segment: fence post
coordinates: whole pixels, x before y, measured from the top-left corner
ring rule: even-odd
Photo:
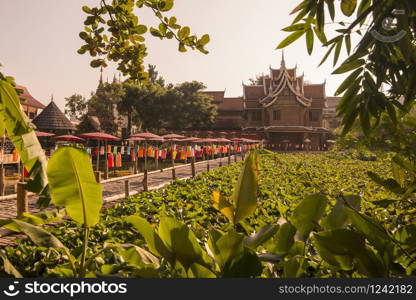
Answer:
[[[127,180],[125,180],[125,194],[126,198],[129,197],[130,194],[129,189],[129,181]]]
[[[195,163],[195,157],[192,157],[191,160],[191,165],[192,177],[195,177],[196,176]]]
[[[108,179],[109,173],[108,162],[106,162],[105,166],[104,179]]]
[[[148,190],[148,171],[146,170],[144,171],[143,184],[143,189],[146,193]]]
[[[210,163],[208,158],[207,163],[207,171],[210,171]]]
[[[29,211],[28,207],[28,203],[26,187],[26,182],[18,182],[17,185],[17,215],[18,217],[21,216],[24,212],[28,213]]]
[[[4,196],[5,192],[5,184],[4,180],[5,174],[5,170],[4,168],[0,168],[0,195],[3,196]]]
[[[231,153],[228,153],[228,165],[232,164],[231,163]]]
[[[176,180],[176,172],[175,167],[172,167],[172,180]]]
[[[96,177],[96,182],[99,183],[101,182],[101,172],[99,171],[94,171],[95,179]]]

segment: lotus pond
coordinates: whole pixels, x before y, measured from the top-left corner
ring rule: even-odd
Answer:
[[[273,154],[264,152],[259,154],[258,195],[256,208],[254,213],[235,224],[213,206],[213,191],[225,196],[231,195],[244,162],[237,163],[204,173],[193,179],[175,182],[160,190],[139,194],[102,211],[99,223],[91,228],[89,235],[87,277],[113,276],[140,277],[380,277],[411,275],[416,267],[413,259],[415,246],[409,239],[416,231],[410,224],[414,219],[398,200],[397,196],[374,182],[366,173],[370,171],[387,178],[392,176],[391,165],[388,155],[380,156],[375,160],[363,160],[351,153],[301,154]],[[38,246],[29,239],[18,241],[17,246],[4,247],[4,256],[23,277],[74,277],[67,253],[58,248]],[[81,227],[71,220],[43,227],[55,236],[76,257],[81,256],[83,239]],[[1,271],[3,277],[12,274],[4,262]],[[340,202],[341,197],[345,205]]]

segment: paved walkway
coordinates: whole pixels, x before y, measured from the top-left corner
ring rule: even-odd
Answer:
[[[120,201],[125,198],[125,180],[129,180],[130,191],[130,195],[134,195],[143,191],[143,187],[142,183],[143,179],[143,173],[126,176],[102,181],[104,204],[103,208],[109,207],[115,203]],[[172,168],[167,168],[162,171],[153,171],[148,173],[148,189],[151,190],[160,188],[172,182]],[[0,200],[0,219],[16,218],[16,199],[10,199],[8,200]],[[175,166],[176,178],[179,179],[191,178],[192,173],[190,164]],[[1,227],[0,232],[0,246],[8,244],[16,237],[3,236],[9,232]],[[29,209],[30,213],[36,213],[40,211],[36,204],[38,197],[32,194],[29,198]],[[203,161],[195,163],[195,169],[197,175],[207,170],[207,161]],[[214,169],[220,167],[220,159],[209,160],[210,169]],[[221,161],[223,166],[228,165],[228,158],[222,158]],[[241,162],[241,156],[237,156],[237,160]],[[231,157],[231,163],[235,161],[235,157]]]

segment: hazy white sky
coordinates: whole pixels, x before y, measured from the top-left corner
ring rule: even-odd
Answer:
[[[276,68],[280,67],[281,51],[274,50],[277,45],[287,34],[280,29],[289,25],[293,18],[289,13],[300,0],[176,0],[174,9],[168,14],[177,16],[180,24],[189,25],[193,31],[199,35],[210,33],[211,41],[207,48],[211,53],[207,55],[196,52],[178,53],[176,43],[172,40],[164,41],[148,36],[149,55],[145,63],[156,64],[161,75],[169,82],[176,83],[192,80],[203,81],[209,90],[226,90],[226,96],[242,96],[241,83],[258,74],[268,72],[269,65]],[[0,0],[0,62],[3,66],[2,72],[15,77],[18,83],[28,87],[32,95],[43,103],[48,104],[52,93],[57,104],[63,109],[65,98],[77,92],[87,97],[96,88],[99,77],[99,70],[89,67],[90,56],[75,53],[82,43],[77,33],[83,28],[84,14],[81,10],[82,5],[94,5],[100,0]],[[316,83],[320,83],[327,79],[327,95],[331,96],[343,77],[331,75],[332,67],[330,63],[317,68],[320,61],[326,50],[317,46],[312,56],[307,55],[304,37],[285,50],[287,66],[292,67],[297,63],[299,72],[305,72],[306,80]],[[155,20],[146,9],[136,10],[142,23],[154,24]],[[110,81],[113,77],[115,67],[111,66],[104,71],[104,80],[108,76]]]

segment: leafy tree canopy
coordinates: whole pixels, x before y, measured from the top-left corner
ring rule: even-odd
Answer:
[[[322,65],[333,52],[333,65],[337,67],[333,73],[340,74],[351,72],[350,76],[340,85],[335,94],[343,96],[338,108],[339,115],[343,116],[343,134],[347,133],[352,127],[355,120],[359,120],[363,131],[367,136],[380,122],[382,114],[386,112],[391,120],[393,125],[397,125],[397,110],[407,113],[415,102],[416,90],[416,46],[415,42],[416,32],[416,2],[412,0],[395,1],[391,0],[303,0],[291,13],[296,15],[291,25],[282,30],[291,34],[280,43],[277,48],[282,48],[286,47],[301,37],[305,35],[308,52],[312,53],[316,40],[328,49],[322,60]],[[343,46],[349,56],[342,63],[338,64]],[[358,37],[358,45],[353,45],[351,37]],[[335,36],[328,37],[328,31],[336,32]],[[383,92],[383,87],[387,88],[387,92]]]
[[[65,114],[69,115],[72,118],[79,120],[85,115],[87,108],[87,103],[86,99],[82,95],[76,94],[72,95],[72,96],[65,98],[66,103],[65,104]]]
[[[191,33],[191,29],[187,26],[183,26],[177,23],[177,18],[173,16],[169,17],[165,15],[174,7],[174,0],[99,0],[96,7],[83,6],[82,9],[87,16],[84,23],[85,27],[79,34],[84,43],[77,52],[80,54],[84,54],[88,52],[93,58],[90,64],[94,68],[107,66],[107,61],[112,61],[118,63],[118,69],[126,76],[130,79],[136,81],[145,81],[149,78],[144,67],[144,59],[147,55],[147,49],[144,34],[150,31],[151,35],[163,39],[176,39],[178,43],[178,48],[180,52],[185,52],[189,49],[196,49],[203,53],[208,53],[205,47],[210,41],[209,35],[205,34],[200,38]],[[134,8],[151,10],[159,23],[157,27],[150,27],[140,22],[139,18],[134,12]]]

